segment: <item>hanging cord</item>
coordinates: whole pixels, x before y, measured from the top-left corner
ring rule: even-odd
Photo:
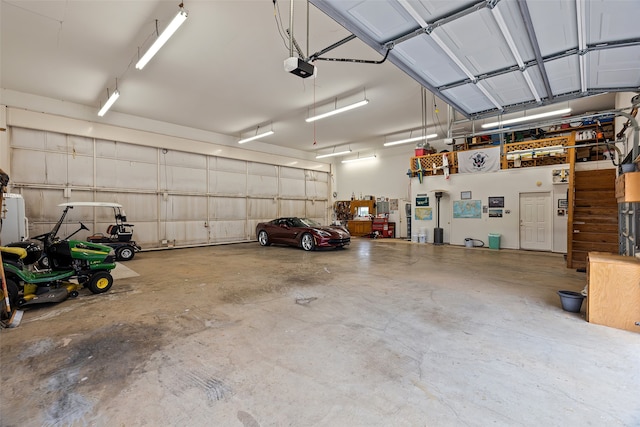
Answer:
[[[314,116],[316,116],[316,79],[314,79],[313,86],[313,104]],[[316,126],[317,120],[314,120],[313,125],[313,143],[314,147],[317,143],[316,136]]]
[[[289,31],[284,29],[284,27],[282,24],[282,19],[279,7],[279,5],[276,0],[273,0],[274,8],[274,17],[276,24],[277,29],[280,36],[287,51],[289,51],[290,47],[288,43],[288,33],[285,37],[285,33]]]

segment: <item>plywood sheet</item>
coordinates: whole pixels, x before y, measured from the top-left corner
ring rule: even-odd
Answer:
[[[590,252],[588,256],[588,281],[587,318],[589,322],[636,332],[640,332],[640,326],[636,325],[636,322],[640,323],[640,259],[632,257],[606,253]]]

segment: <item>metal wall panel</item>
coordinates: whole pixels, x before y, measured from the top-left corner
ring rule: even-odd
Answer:
[[[248,178],[247,189],[247,193],[253,196],[268,197],[276,197],[278,194],[278,181],[276,177],[258,176],[253,175],[249,175]]]
[[[217,221],[209,223],[209,241],[212,243],[220,243],[242,241],[251,238],[255,238],[255,227],[253,227],[254,232],[248,233],[247,230],[248,226],[246,220],[237,220],[233,221]]]
[[[328,212],[333,209],[330,209],[327,201],[321,201],[305,200],[305,206],[306,216],[315,220],[321,223],[325,222],[324,218],[326,217]]]
[[[206,169],[200,169],[178,166],[160,165],[160,188],[165,190],[172,191],[196,193],[207,193],[207,173]]]
[[[209,218],[214,221],[235,219],[247,217],[247,205],[246,198],[212,197],[209,200]]]
[[[94,180],[93,174],[94,168],[94,161],[93,156],[77,155],[70,154],[66,156],[67,158],[67,179],[66,184],[73,186],[93,186]]]
[[[278,212],[278,203],[273,199],[249,199],[247,207],[248,207],[248,219],[253,219],[262,221],[265,220],[270,220],[275,218],[279,216],[283,216],[281,212]]]
[[[102,159],[97,159],[96,164],[96,186],[100,188],[125,188],[139,190],[149,190],[156,191],[158,187],[158,169],[157,164],[148,163],[126,160]]]
[[[71,201],[97,201],[121,203],[124,207],[128,222],[134,224],[134,239],[144,248],[224,243],[255,239],[256,223],[285,215],[307,217],[326,223],[329,188],[329,173],[177,151],[106,140],[22,129],[11,129],[12,184],[25,198],[27,215],[31,223],[29,234],[36,235],[49,231],[62,213],[59,203]],[[95,233],[103,233],[114,220],[111,208],[77,208],[70,211],[60,233],[62,237],[76,230],[81,220],[90,230],[76,234],[81,239]]]
[[[218,195],[233,195],[244,196],[247,192],[247,180],[246,169],[245,172],[210,171],[209,176],[209,192]]]
[[[305,207],[305,200],[293,200],[286,199],[282,200],[279,200],[279,205],[280,215],[278,216],[284,217],[295,216],[306,217],[308,216]]]

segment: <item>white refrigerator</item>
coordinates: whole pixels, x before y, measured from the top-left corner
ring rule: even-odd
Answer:
[[[4,193],[3,198],[1,217],[2,219],[2,229],[0,233],[0,241],[5,245],[14,242],[24,241],[28,239],[28,221],[25,215],[25,202],[21,194]]]

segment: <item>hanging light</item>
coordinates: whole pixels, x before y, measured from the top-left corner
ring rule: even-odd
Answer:
[[[330,157],[334,156],[338,156],[348,154],[352,152],[352,150],[350,149],[342,151],[329,153],[327,154],[318,155],[314,158],[318,159]]]
[[[348,159],[342,160],[342,163],[348,163],[357,162],[361,161],[372,160],[376,158],[376,155],[370,155],[372,156],[363,157],[359,157],[352,159]]]
[[[183,2],[179,6],[180,10],[163,32],[159,35],[155,41],[146,52],[139,60],[136,64],[134,68],[141,70],[153,57],[184,22],[188,18],[188,13],[183,8]]]
[[[386,146],[390,146],[402,144],[412,142],[429,139],[435,138],[438,136],[437,133],[433,133],[435,134],[431,134],[415,137],[411,137],[406,139],[395,141],[387,142],[382,145]]]
[[[241,144],[263,138],[264,137],[272,135],[275,133],[273,130],[266,131],[262,133],[258,134],[259,129],[259,125],[256,129],[256,135],[242,139],[239,140],[238,143]]]
[[[344,112],[363,106],[368,104],[368,99],[365,99],[358,102],[339,108],[333,110],[325,113],[310,117],[305,120],[307,122],[312,122],[318,120],[338,114]]]
[[[102,117],[108,111],[118,98],[119,98],[120,94],[117,88],[117,79],[116,82],[116,88],[109,96],[109,91],[107,87],[107,92],[108,98],[107,100],[98,113],[98,116]]]
[[[571,108],[566,108],[543,113],[542,113],[516,118],[504,120],[483,124],[481,127],[485,129],[488,128],[509,124],[516,123],[538,119],[558,115],[563,115],[567,114],[571,112]]]

